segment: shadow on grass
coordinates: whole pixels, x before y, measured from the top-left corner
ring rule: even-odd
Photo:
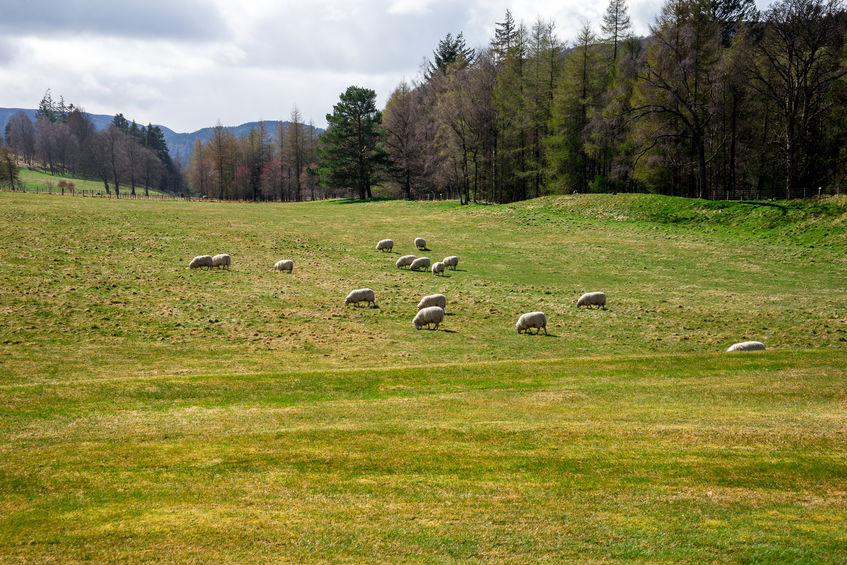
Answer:
[[[369,198],[363,199],[353,198],[335,199],[328,201],[332,204],[359,204],[371,202],[377,202],[394,201],[399,199],[394,198],[384,197],[377,197],[373,198]]]
[[[768,202],[746,201],[740,201],[740,204],[760,206],[774,207],[780,209],[783,215],[787,214],[787,207],[783,205]]]

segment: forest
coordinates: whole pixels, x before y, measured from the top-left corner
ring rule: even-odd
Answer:
[[[293,108],[289,123],[270,130],[262,123],[238,139],[218,123],[209,142],[196,142],[190,163],[181,168],[171,161],[159,128],[130,123],[118,113],[109,129],[97,133],[83,111],[44,95],[35,125],[24,115],[15,116],[7,127],[0,162],[0,181],[12,179],[10,152],[27,165],[37,161],[50,172],[81,174],[102,179],[106,192],[140,186],[223,199],[300,201],[334,196],[428,198],[457,198],[463,201],[512,202],[547,194],[583,192],[646,192],[711,199],[795,198],[843,190],[847,168],[847,17],[841,0],[779,0],[760,13],[752,0],[666,0],[646,37],[634,37],[626,0],[610,0],[598,29],[587,22],[571,44],[558,39],[555,21],[516,22],[508,10],[485,47],[471,48],[461,33],[448,33],[437,45],[415,81],[399,83],[380,111],[374,90],[351,85],[327,116],[327,131],[320,130]]]
[[[37,108],[35,124],[22,110],[13,115],[7,124],[4,132],[7,148],[0,148],[0,157],[14,153],[17,160],[30,168],[37,164],[54,175],[66,175],[101,179],[105,193],[120,196],[122,187],[133,196],[137,189],[142,189],[147,193],[151,188],[176,193],[182,192],[182,176],[178,167],[171,159],[161,129],[154,125],[143,126],[130,122],[120,113],[115,116],[108,128],[98,132],[88,113],[72,104],[66,104],[62,96],[57,102],[48,88]],[[4,167],[0,165],[0,177],[13,182],[12,163],[9,159]]]
[[[409,197],[449,187],[464,200],[509,202],[557,192],[648,192],[703,198],[789,198],[817,194],[820,189],[837,190],[844,181],[847,161],[847,89],[844,41],[847,18],[840,2],[833,0],[780,0],[759,14],[752,0],[667,0],[646,38],[633,37],[625,0],[610,0],[599,31],[586,24],[573,45],[565,46],[556,38],[554,22],[537,21],[529,28],[506,13],[486,49],[468,49],[461,34],[441,40],[421,81],[400,84],[389,99],[382,118],[392,178]]]

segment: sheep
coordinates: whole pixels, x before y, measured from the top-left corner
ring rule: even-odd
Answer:
[[[394,244],[393,240],[389,239],[384,239],[379,241],[376,246],[376,250],[381,251],[392,251]]]
[[[740,351],[747,351],[764,350],[766,349],[763,343],[756,341],[748,341],[744,342],[736,343],[728,347],[727,352]]]
[[[457,264],[458,266],[459,257],[457,256],[448,256],[450,257],[445,257],[442,262],[444,263],[445,267],[452,267],[452,270],[456,270]]]
[[[345,299],[345,305],[351,304],[351,303],[358,307],[358,303],[364,301],[368,303],[368,306],[376,307],[375,302],[375,295],[373,290],[368,288],[364,288],[362,289],[357,289],[350,292]]]
[[[428,307],[435,306],[445,309],[446,307],[446,297],[442,294],[431,294],[433,295],[428,295],[422,298],[417,307],[418,310]]]
[[[213,257],[209,255],[201,255],[193,258],[189,264],[189,269],[199,268],[204,266],[211,269],[213,265]]]
[[[415,247],[418,249],[425,250],[426,248],[426,240],[423,238],[416,238],[414,241]]]
[[[416,259],[416,255],[404,255],[397,259],[395,266],[398,268],[402,268],[402,267],[411,265],[414,260]]]
[[[274,264],[273,269],[275,271],[285,271],[287,270],[290,274],[293,270],[293,260],[280,260]]]
[[[605,292],[590,292],[582,295],[577,302],[577,308],[581,306],[586,306],[586,308],[593,306],[601,307],[605,310],[606,298]]]
[[[427,257],[419,257],[414,260],[410,265],[410,270],[425,269],[430,267],[430,259]]]
[[[431,269],[433,274],[437,276],[440,272],[443,276],[445,269],[445,264],[442,262],[437,262],[433,264]]]
[[[543,312],[530,312],[520,316],[515,326],[516,329],[519,334],[523,331],[532,336],[531,328],[537,328],[535,335],[539,334],[542,328],[547,336],[548,334],[546,329],[547,319]]]
[[[224,268],[229,270],[231,262],[231,257],[227,254],[219,254],[212,257],[212,261],[213,267],[217,267]]]
[[[434,324],[434,330],[438,330],[439,324],[443,321],[445,313],[441,307],[437,306],[432,306],[420,309],[412,321],[415,329],[420,330],[425,324],[429,330],[430,324]]]

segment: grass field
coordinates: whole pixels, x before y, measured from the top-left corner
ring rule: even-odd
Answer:
[[[62,189],[58,184],[63,181],[73,183],[75,193],[105,193],[103,182],[97,179],[86,179],[69,176],[53,175],[47,172],[22,167],[19,171],[19,178],[27,191],[52,192],[61,193]],[[131,187],[127,184],[120,187],[122,196],[130,194]],[[160,190],[151,189],[147,192],[152,196],[158,196],[163,194]],[[136,194],[141,195],[145,194],[144,187],[136,185]],[[113,189],[112,182],[109,186]]]
[[[455,203],[327,202],[279,205],[53,199],[27,194],[0,194],[0,561],[360,562],[639,562],[836,563],[847,559],[847,198],[757,206],[637,195],[550,197],[508,206],[459,206]],[[393,268],[417,235],[427,238],[430,258],[460,255],[459,270],[443,278]],[[449,297],[443,331],[415,331],[411,323],[419,297],[434,291]],[[518,335],[513,328],[519,313],[546,311],[551,337]],[[185,266],[195,254],[231,253],[232,271],[189,271]],[[345,293],[366,285],[376,290],[378,309],[343,307]],[[589,290],[605,290],[608,310],[576,310],[576,297]],[[747,339],[764,341],[768,352],[726,355],[728,344]],[[296,261],[292,275],[270,272],[271,264],[285,257]],[[377,239],[394,238],[395,254],[374,251]]]

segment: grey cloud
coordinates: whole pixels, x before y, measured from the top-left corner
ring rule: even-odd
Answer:
[[[65,0],[58,2],[48,0],[0,0],[0,31],[5,35],[53,34],[61,36],[88,34],[123,37],[178,40],[216,39],[227,33],[227,27],[214,4],[208,0],[181,0],[177,2],[161,0]]]
[[[376,7],[343,21],[324,21],[309,25],[310,19],[291,12],[270,18],[263,23],[249,43],[244,45],[248,57],[247,64],[262,67],[300,68],[314,71],[383,73],[388,72],[404,72],[419,65],[423,58],[430,57],[437,44],[448,32],[455,35],[462,30],[462,24],[467,18],[467,9],[459,2],[450,5],[440,4],[421,14],[392,14]]]
[[[7,65],[16,59],[18,54],[18,50],[10,40],[4,38],[0,38],[0,67]]]

